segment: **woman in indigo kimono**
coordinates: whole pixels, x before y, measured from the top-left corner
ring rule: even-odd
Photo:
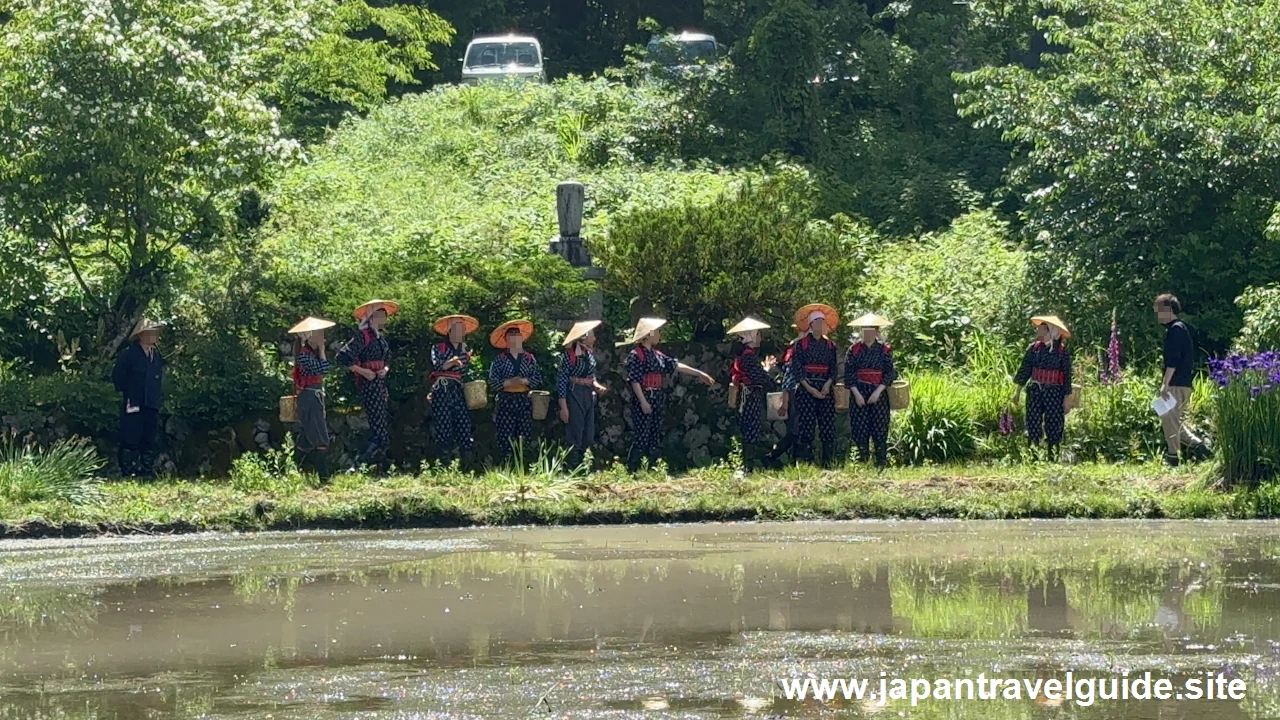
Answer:
[[[767,394],[774,389],[776,382],[770,374],[774,363],[771,357],[762,362],[758,352],[761,342],[761,331],[770,327],[761,321],[748,317],[729,329],[728,333],[739,335],[739,343],[735,345],[735,354],[730,370],[731,383],[739,388],[737,407],[739,429],[743,446],[744,460],[749,469],[770,464],[767,455],[769,449],[765,446],[767,415]]]
[[[353,336],[337,354],[337,362],[354,374],[356,389],[370,427],[370,438],[355,460],[351,469],[355,470],[366,464],[382,464],[390,447],[389,424],[389,396],[386,379],[390,371],[387,362],[389,358],[389,344],[382,331],[388,318],[398,311],[399,303],[383,300],[372,300],[354,309],[353,315],[359,323]]]
[[[298,429],[295,446],[300,466],[307,457],[312,458],[312,464],[321,480],[328,480],[331,474],[327,460],[329,437],[326,413],[324,378],[330,367],[327,359],[324,330],[335,326],[334,322],[309,316],[287,331],[294,336],[294,366],[292,370],[293,392],[296,398]]]
[[[1016,389],[1010,401],[1016,405],[1024,384],[1027,388],[1025,415],[1027,436],[1032,446],[1038,446],[1043,438],[1046,443],[1049,460],[1056,460],[1064,429],[1069,394],[1072,386],[1072,355],[1065,342],[1071,335],[1064,323],[1056,316],[1036,316],[1030,321],[1037,327],[1037,340],[1028,347],[1019,370],[1014,378]]]
[[[465,342],[465,337],[479,329],[479,323],[475,318],[464,315],[450,315],[439,319],[433,325],[434,332],[447,337],[432,347],[431,353],[432,371],[428,380],[430,389],[428,397],[431,405],[432,429],[438,457],[444,463],[452,462],[471,450],[474,444],[472,419],[465,399],[463,384],[468,378],[468,370],[473,354]]]
[[[826,466],[833,464],[835,453],[834,397],[833,392],[837,360],[835,344],[825,335],[838,324],[838,313],[828,305],[811,304],[800,308],[795,317],[796,326],[803,334],[793,345],[784,385],[793,395],[789,412],[795,415],[796,441],[791,453],[796,461],[812,461],[815,423],[819,429],[822,446],[821,465]]]
[[[542,384],[542,378],[534,356],[523,349],[523,344],[533,334],[533,324],[526,320],[513,320],[502,324],[490,334],[490,343],[502,351],[490,366],[489,387],[497,394],[495,412],[499,463],[507,463],[517,444],[524,446],[531,437],[532,404],[529,392]]]
[[[641,318],[630,340],[619,345],[634,345],[627,358],[625,374],[631,393],[630,409],[634,430],[633,442],[628,455],[627,466],[632,473],[638,471],[644,459],[653,464],[657,459],[657,451],[660,441],[666,395],[663,385],[664,377],[678,372],[696,377],[709,386],[715,386],[715,380],[706,373],[681,363],[663,353],[656,347],[660,340],[659,330],[667,321],[659,318]]]
[[[890,419],[890,411],[887,390],[897,378],[888,343],[883,343],[880,337],[880,329],[892,325],[888,320],[873,314],[867,314],[852,322],[850,326],[861,330],[861,338],[851,345],[846,356],[844,380],[851,397],[851,431],[861,462],[870,460],[870,442],[874,441],[875,462],[878,469],[887,467],[887,447]]]
[[[596,408],[599,394],[606,392],[606,388],[596,379],[596,360],[593,351],[596,339],[594,331],[602,321],[583,321],[575,324],[566,335],[563,344],[565,349],[560,358],[556,378],[556,391],[558,400],[560,420],[566,425],[566,440],[570,450],[567,460],[570,468],[578,467],[594,441],[595,435]]]

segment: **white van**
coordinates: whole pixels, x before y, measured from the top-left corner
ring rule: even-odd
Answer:
[[[546,83],[546,77],[541,46],[536,37],[513,35],[475,37],[468,45],[465,55],[462,59],[462,83],[471,85],[495,81],[510,80]]]
[[[704,33],[684,31],[680,33],[653,36],[647,47],[649,60],[660,74],[674,76],[688,72],[696,73],[716,64],[724,56],[724,47],[717,42],[714,36]]]

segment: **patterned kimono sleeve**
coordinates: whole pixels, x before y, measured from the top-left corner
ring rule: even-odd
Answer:
[[[566,398],[569,396],[570,374],[570,362],[568,352],[563,352],[560,357],[555,380],[556,394],[558,398]]]
[[[784,390],[791,391],[798,389],[802,375],[801,358],[802,350],[793,344],[791,358],[787,363],[784,375],[783,386]]]
[[[302,374],[310,376],[322,376],[328,373],[329,369],[329,363],[310,352],[299,353],[296,359],[296,362]]]
[[[744,354],[741,359],[740,368],[746,375],[752,385],[769,389],[773,387],[773,378],[764,370],[759,357],[755,353]]]
[[[642,382],[643,376],[645,372],[645,362],[641,360],[636,351],[632,350],[628,356],[626,366],[626,380],[628,384]]]
[[[1031,376],[1033,368],[1033,353],[1036,345],[1032,345],[1026,352],[1020,367],[1014,377],[1014,383],[1019,386],[1023,386],[1027,383]]]
[[[349,368],[358,363],[360,354],[364,347],[364,337],[358,330],[353,337],[340,349],[336,356],[337,362],[344,367]]]
[[[513,376],[512,369],[512,365],[509,353],[504,353],[496,357],[490,366],[489,377],[489,386],[492,391],[497,392],[502,391],[504,382]]]
[[[1062,370],[1064,374],[1064,385],[1070,393],[1073,379],[1073,360],[1070,348],[1064,345],[1061,357]]]
[[[890,348],[884,345],[883,352],[883,374],[882,383],[886,388],[892,385],[897,379],[896,369],[893,361]]]
[[[852,390],[855,386],[856,378],[856,363],[855,358],[857,357],[854,352],[856,344],[850,346],[846,354],[845,366],[843,380],[846,387]]]
[[[540,388],[542,384],[543,380],[540,367],[531,353],[525,359],[525,371],[524,376],[528,380],[530,388]]]
[[[665,375],[673,375],[676,371],[679,362],[674,358],[658,351],[653,350],[654,357],[659,367],[659,372]]]

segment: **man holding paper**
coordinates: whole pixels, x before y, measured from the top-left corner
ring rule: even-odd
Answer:
[[[1154,307],[1158,320],[1167,329],[1164,344],[1164,373],[1159,395],[1153,407],[1160,417],[1167,445],[1165,460],[1171,466],[1178,466],[1182,446],[1186,446],[1190,454],[1200,456],[1205,451],[1204,443],[1183,425],[1182,418],[1192,392],[1193,365],[1196,351],[1195,340],[1189,327],[1177,316],[1181,311],[1180,302],[1176,296],[1166,293],[1155,298]]]

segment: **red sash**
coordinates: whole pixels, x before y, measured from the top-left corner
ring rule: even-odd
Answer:
[[[874,369],[856,369],[856,378],[858,382],[873,385],[881,385],[883,378],[883,371]]]
[[[1055,385],[1060,386],[1065,383],[1065,373],[1060,370],[1055,370],[1036,368],[1032,371],[1031,380],[1039,384],[1046,385]]]
[[[323,386],[323,376],[317,375],[306,375],[302,373],[301,368],[295,365],[292,369],[293,389],[294,395],[300,395],[305,388],[312,387]]]

